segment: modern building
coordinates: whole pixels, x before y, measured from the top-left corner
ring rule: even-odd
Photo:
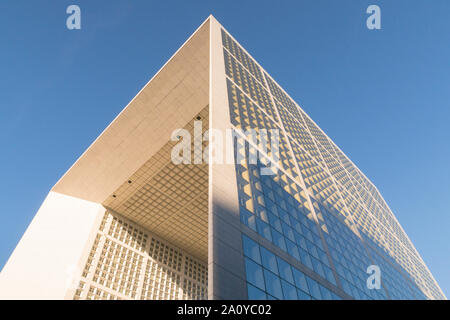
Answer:
[[[91,145],[51,190],[0,275],[0,299],[254,299],[446,299],[424,262],[377,189],[302,109],[211,15],[195,32]],[[213,132],[231,132],[231,161],[220,161],[220,144],[213,143]],[[172,159],[182,140],[192,151],[180,164]],[[379,266],[381,286],[370,288],[371,266]],[[268,129],[271,144],[265,147],[263,129]],[[256,130],[256,138],[246,133]],[[186,133],[193,133],[190,141]]]

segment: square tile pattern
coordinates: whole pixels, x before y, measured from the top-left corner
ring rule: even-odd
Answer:
[[[91,250],[74,297],[75,300],[85,299],[92,300],[126,300],[133,299],[150,300],[207,299],[207,268],[206,264],[188,254],[183,250],[176,247],[126,218],[112,211],[107,211],[104,216]]]
[[[171,153],[173,146],[178,142],[170,141],[162,148],[126,181],[102,204],[106,207],[110,208],[193,255],[203,261],[207,261],[208,241],[208,168],[207,163],[197,164],[174,164],[171,160]],[[209,128],[208,115],[208,105],[184,127],[194,137],[194,121],[201,121],[203,133]],[[191,160],[194,161],[195,146],[193,137],[191,143]],[[202,143],[202,150],[206,149],[208,145],[206,141]]]

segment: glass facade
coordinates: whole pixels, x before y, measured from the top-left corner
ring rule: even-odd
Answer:
[[[222,30],[222,39],[231,124],[238,134],[235,143],[236,172],[241,221],[246,227],[243,237],[248,295],[249,299],[411,299],[444,298],[431,274],[376,188],[310,118],[240,46],[229,34]],[[244,132],[250,129],[279,129],[279,152],[276,156],[270,145],[262,150],[259,140],[250,139]],[[377,265],[381,271],[381,288],[369,289],[367,285],[367,267]],[[261,169],[266,168],[273,163],[270,175],[263,175]],[[258,157],[257,163],[251,160],[256,153]]]
[[[284,260],[255,241],[244,235],[243,238],[243,246],[245,258],[245,262],[248,294],[249,299],[259,300],[270,299],[303,300],[319,299],[336,300],[342,299],[340,297]]]

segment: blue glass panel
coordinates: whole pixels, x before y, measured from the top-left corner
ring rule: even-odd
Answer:
[[[302,272],[295,268],[292,268],[295,284],[297,287],[301,289],[307,293],[309,293],[306,277]]]
[[[247,281],[259,288],[263,290],[265,289],[264,282],[263,274],[263,270],[262,267],[251,260],[247,258],[245,258],[246,275]]]
[[[323,268],[325,272],[326,279],[332,283],[332,284],[336,285],[336,281],[334,275],[332,271],[329,267],[323,265]]]
[[[281,220],[283,220],[284,223],[289,224],[290,224],[290,220],[289,215],[286,211],[282,210],[280,210],[279,213]]]
[[[331,292],[332,298],[334,300],[342,300],[342,298],[335,294],[336,293]]]
[[[352,292],[349,284],[344,278],[340,277],[339,276],[341,284],[343,289],[348,295],[352,296]]]
[[[273,214],[269,212],[268,215],[270,225],[275,228],[278,232],[282,232],[281,222],[279,218]]]
[[[247,284],[248,294],[248,299],[251,300],[266,300],[267,298],[267,296],[265,292],[257,288],[250,284]]]
[[[353,286],[351,286],[352,296],[356,299],[360,300],[361,298],[359,294],[359,292],[357,288]]]
[[[268,214],[266,209],[262,206],[258,205],[258,207],[256,209],[258,217],[262,220],[267,223],[269,223]]]
[[[258,263],[261,264],[261,260],[260,255],[259,246],[256,242],[244,235],[243,236],[243,244],[244,254]]]
[[[287,252],[288,250],[289,255],[290,255],[297,260],[301,262],[300,255],[298,250],[296,244],[289,240],[286,240]]]
[[[320,285],[319,286],[322,297],[322,299],[327,300],[331,300],[333,299],[330,291],[326,288]]]
[[[289,300],[297,300],[298,298],[297,294],[297,290],[295,287],[284,280],[281,280],[282,284],[282,288],[284,297],[284,299]]]
[[[297,221],[294,221],[296,222],[292,225],[295,230],[296,231],[300,234],[303,234],[303,231],[301,223]]]
[[[265,199],[267,200],[266,206],[269,211],[270,212],[277,216],[279,216],[277,206],[270,200]]]
[[[319,257],[318,252],[316,247],[312,242],[308,241],[307,240],[307,244],[308,250],[307,250],[311,255],[317,259],[319,259]]]
[[[318,249],[319,257],[322,262],[323,263],[328,266],[329,266],[329,260],[327,254],[322,250]]]
[[[273,242],[274,244],[284,251],[287,251],[286,244],[284,238],[282,234],[273,229],[272,228]]]
[[[309,289],[312,296],[313,297],[316,299],[322,299],[322,296],[319,288],[319,284],[314,280],[308,277],[306,277]]]
[[[304,250],[300,248],[299,249],[300,253],[301,261],[304,265],[311,269],[313,269],[313,268],[310,255]]]
[[[323,245],[321,238],[317,235],[313,235],[314,240],[314,244],[319,248],[322,250],[324,250]]]
[[[279,299],[283,299],[281,284],[279,277],[273,273],[269,271],[264,269],[264,277],[266,284],[266,291],[271,295]]]
[[[311,300],[311,297],[306,293],[299,289],[297,289],[297,293],[299,301],[300,300]]]
[[[256,220],[258,233],[268,240],[272,242],[272,238],[270,229],[269,225],[258,218]]]
[[[277,265],[276,256],[272,253],[263,247],[260,247],[261,256],[262,260],[262,265],[267,269],[277,274],[278,274],[278,269]]]
[[[301,235],[295,231],[294,230],[295,241],[302,249],[307,250],[306,239]]]
[[[314,271],[324,278],[325,278],[325,274],[324,270],[322,266],[322,263],[318,260],[312,257],[313,267]]]
[[[295,241],[294,232],[293,234],[293,229],[286,224],[284,223],[282,223],[283,234],[287,237],[286,238],[290,239],[291,241]]]
[[[252,229],[252,230],[256,231],[256,225],[255,216],[246,210],[244,210],[241,206],[240,213],[241,222],[245,225]]]
[[[284,260],[278,257],[277,258],[277,259],[279,270],[280,277],[285,280],[293,284],[294,284],[294,280],[290,264],[289,264]]]
[[[310,230],[311,229],[306,228],[302,228],[304,232],[304,236],[309,240],[312,242],[314,241],[313,234]]]

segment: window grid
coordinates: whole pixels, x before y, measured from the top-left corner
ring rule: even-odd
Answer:
[[[369,239],[383,256],[387,256],[391,268],[403,270],[401,274],[409,283],[402,290],[425,291],[430,296],[443,298],[434,280],[415,249],[376,188],[311,119],[259,66],[222,28],[222,39],[224,47],[225,69],[228,77],[267,113],[277,121],[273,106],[270,100],[271,96],[287,134],[285,139],[289,141],[302,174],[310,175],[305,179],[310,196],[325,206],[334,208],[347,219],[346,224],[351,228],[359,229],[363,237]],[[247,224],[271,241],[276,241],[283,249],[285,245],[279,235],[280,230],[267,229],[264,219],[258,216],[251,216],[249,212],[254,203],[249,197],[247,186],[247,195],[242,197],[245,203],[242,207],[248,209],[242,213],[243,223]],[[245,110],[243,118],[239,99],[231,99],[231,94],[229,89],[230,113],[240,120],[239,126],[266,128],[263,124],[257,121],[248,121],[258,112],[256,107]],[[281,163],[286,164],[292,160],[289,147]],[[364,293],[353,291],[355,296],[367,297]],[[304,158],[298,155],[303,147],[306,151]],[[281,166],[286,172],[293,168]],[[312,259],[313,268],[318,264]],[[265,89],[267,83],[269,95]],[[420,285],[422,290],[417,288],[416,284]],[[347,280],[343,278],[344,286]],[[289,228],[285,228],[289,235]],[[240,169],[236,168],[238,174]],[[404,275],[403,271],[409,274]]]
[[[207,268],[206,264],[185,253],[179,249],[156,237],[136,224],[121,216],[108,210],[103,218],[89,254],[80,281],[73,298],[78,300],[83,299],[140,299],[144,300],[181,299],[207,299]]]
[[[242,236],[245,263],[248,298],[252,300],[281,299],[292,300],[312,300],[316,299],[333,300],[343,299],[333,292],[288,263],[278,256],[245,235]]]

